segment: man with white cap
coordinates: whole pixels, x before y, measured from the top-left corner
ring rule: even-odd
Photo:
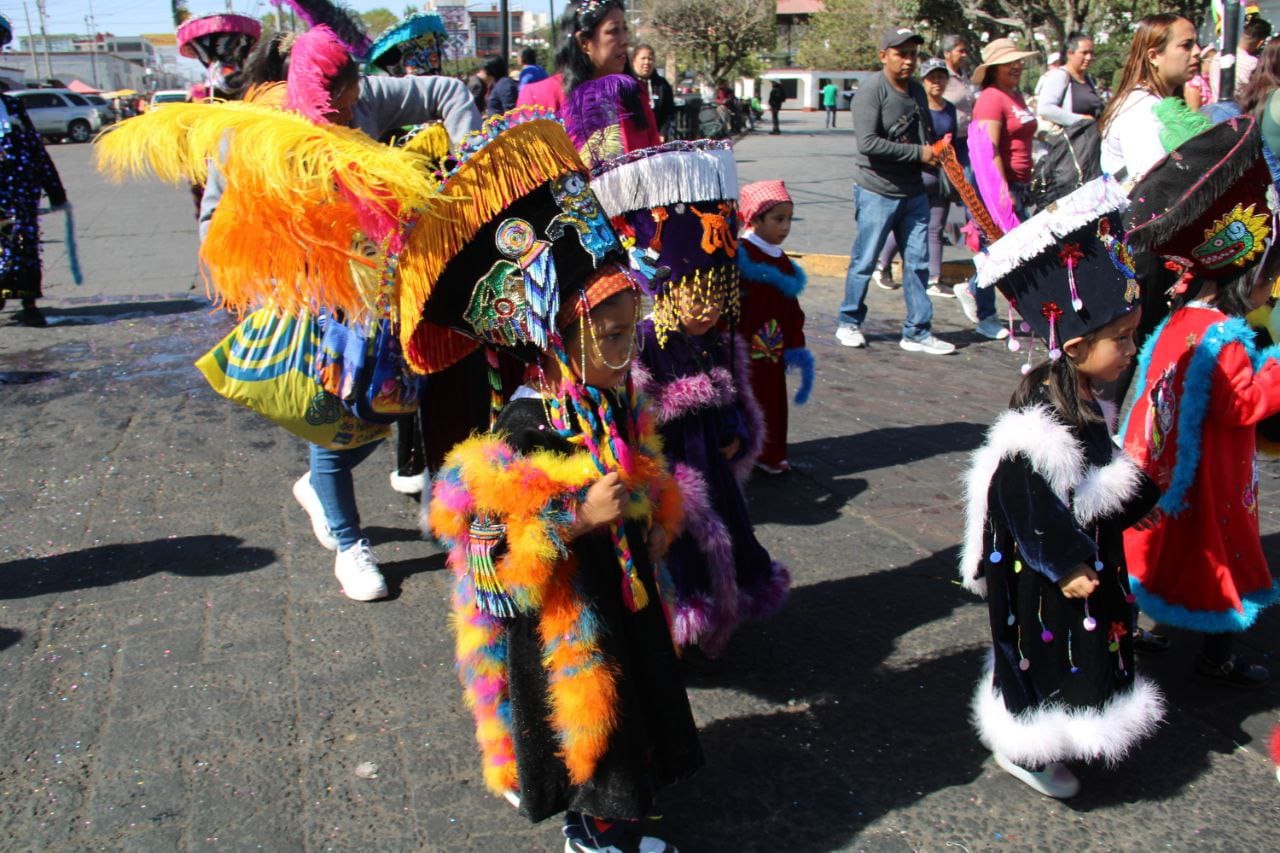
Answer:
[[[923,38],[908,28],[893,27],[883,32],[879,55],[884,71],[866,80],[852,106],[856,144],[854,189],[856,234],[850,257],[836,338],[844,346],[861,348],[867,345],[861,327],[867,313],[865,299],[880,250],[891,232],[903,250],[903,290],[907,312],[899,345],[905,350],[940,355],[954,352],[954,346],[936,337],[931,331],[932,305],[927,294],[929,204],[922,177],[922,168],[937,163],[937,158],[929,144],[929,111],[924,89],[913,78]]]

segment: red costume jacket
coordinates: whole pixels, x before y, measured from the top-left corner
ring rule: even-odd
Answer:
[[[797,403],[804,403],[812,382],[812,357],[806,348],[803,329],[804,315],[797,297],[806,284],[805,273],[784,254],[773,258],[746,238],[739,241],[738,258],[743,290],[739,328],[750,349],[751,385],[764,416],[765,437],[759,461],[775,467],[786,460],[788,407],[785,371],[791,365],[802,370],[802,386],[797,395]]]
[[[1253,334],[1244,321],[1208,307],[1189,306],[1176,311],[1146,343],[1138,363],[1138,388],[1123,430],[1125,448],[1164,493],[1159,505],[1167,517],[1152,530],[1126,530],[1125,547],[1133,589],[1142,609],[1162,623],[1205,632],[1242,631],[1252,625],[1261,609],[1280,599],[1280,588],[1274,584],[1261,546],[1257,508],[1256,423],[1280,410],[1280,374],[1275,347],[1258,354],[1253,345]]]

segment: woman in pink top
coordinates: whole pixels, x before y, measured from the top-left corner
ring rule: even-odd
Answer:
[[[517,106],[541,106],[561,113],[565,102],[563,74],[557,73],[539,81],[527,84],[518,91]]]
[[[1025,198],[1032,170],[1031,148],[1038,122],[1018,90],[1025,59],[1034,52],[1019,51],[1011,39],[1001,38],[992,41],[982,49],[983,63],[972,72],[971,82],[982,89],[974,106],[968,134],[970,160],[980,197],[998,225],[1007,232],[1026,218]],[[995,287],[976,287],[976,278],[956,286],[953,291],[967,317],[985,337],[999,339],[1008,336],[1004,329],[997,331]]]
[[[570,5],[562,22],[563,45],[556,57],[558,73],[537,84],[529,84],[520,93],[517,105],[534,104],[557,110],[563,120],[567,131],[588,167],[632,151],[661,144],[652,108],[631,73],[628,45],[628,31],[623,0],[577,0]]]
[[[971,160],[982,199],[1003,229],[1007,231],[1026,217],[1024,198],[1032,169],[1032,147],[1037,127],[1037,120],[1018,89],[1026,57],[1033,55],[1031,51],[1019,51],[1010,39],[996,39],[983,48],[983,64],[973,71],[972,82],[982,88],[975,104],[969,138]]]

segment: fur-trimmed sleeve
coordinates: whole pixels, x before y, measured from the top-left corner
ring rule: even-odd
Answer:
[[[758,459],[764,443],[764,417],[750,383],[750,346],[743,336],[730,330],[729,335],[733,361],[733,380],[736,390],[736,405],[740,415],[744,436],[739,454],[730,464],[739,483],[745,483]]]
[[[563,535],[573,520],[572,508],[584,490],[600,476],[589,456],[582,453],[567,455],[542,449],[524,455],[500,437],[488,435],[474,437],[454,447],[436,478],[429,513],[430,530],[447,546],[449,566],[458,573],[468,570],[472,520],[483,519],[503,526],[505,546],[495,550],[494,566],[498,580],[517,608],[527,613],[540,608],[557,563],[568,556],[568,544]]]
[[[663,451],[662,440],[654,425],[654,414],[646,397],[641,393],[639,400],[638,426],[639,432],[636,479],[647,484],[645,492],[648,500],[648,511],[653,525],[659,527],[664,533],[668,542],[672,542],[682,531],[684,519],[683,497],[670,471]]]

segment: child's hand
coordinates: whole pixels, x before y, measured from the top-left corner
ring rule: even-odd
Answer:
[[[1086,598],[1096,590],[1100,583],[1096,573],[1092,568],[1082,565],[1078,569],[1058,582],[1059,587],[1066,598],[1073,599],[1079,599]]]
[[[1147,515],[1132,525],[1134,529],[1142,531],[1151,530],[1163,522],[1165,515],[1163,511],[1157,506],[1150,511]]]
[[[617,472],[610,472],[591,485],[579,506],[574,531],[578,535],[618,520],[624,512],[628,498],[626,486]]]
[[[741,439],[735,438],[731,443],[720,450],[725,459],[730,460],[736,457],[741,448]]]

